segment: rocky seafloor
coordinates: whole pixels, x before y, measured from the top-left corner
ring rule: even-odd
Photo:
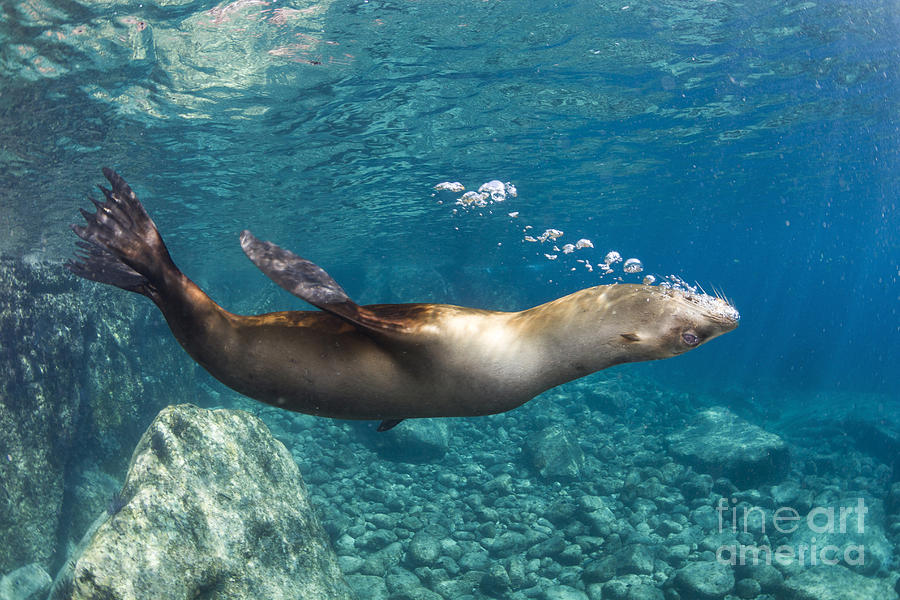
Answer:
[[[900,530],[900,488],[889,465],[859,449],[852,436],[809,437],[809,429],[769,433],[708,399],[670,393],[627,376],[608,375],[563,386],[512,412],[487,418],[420,421],[377,435],[370,424],[322,421],[266,407],[252,406],[296,458],[349,583],[361,598],[422,599],[521,598],[561,599],[843,599],[895,598],[898,574],[894,556]],[[782,560],[765,560],[765,548],[780,548]]]
[[[275,473],[264,457],[270,453],[293,457],[349,588],[359,599],[669,599],[842,600],[896,598],[900,533],[900,474],[894,469],[900,441],[895,409],[878,398],[779,398],[762,407],[725,398],[670,391],[626,367],[563,386],[510,413],[482,418],[405,421],[389,432],[375,433],[375,423],[335,421],[292,413],[241,398],[195,372],[158,325],[159,343],[139,338],[134,323],[153,313],[100,290],[92,297],[103,303],[102,317],[79,309],[67,295],[86,293],[64,281],[34,290],[24,266],[1,265],[6,282],[21,282],[0,294],[3,340],[35,339],[25,357],[6,344],[0,357],[10,372],[0,396],[0,445],[2,561],[0,599],[66,598],[73,578],[87,591],[113,563],[98,548],[103,530],[124,537],[136,515],[142,527],[198,531],[194,523],[204,523],[202,536],[131,536],[159,573],[158,557],[178,557],[175,547],[218,558],[189,561],[190,597],[242,598],[252,590],[272,589],[279,563],[292,570],[306,542],[290,533],[295,522],[319,532],[303,511],[282,520],[272,513],[265,494],[277,494],[281,505],[293,493],[304,506],[308,495],[283,461]],[[149,423],[166,403],[242,409],[259,417],[286,450],[273,446],[260,426],[247,425],[255,452],[235,450],[245,442],[222,443],[217,427],[208,428],[211,444],[173,444],[169,430]],[[152,471],[135,472],[151,454],[168,467],[164,479],[194,493],[129,506]],[[184,480],[184,465],[221,465]],[[153,597],[133,586],[111,597]],[[137,447],[126,479],[129,445]],[[247,521],[234,519],[235,509],[247,512]],[[132,347],[153,365],[132,358]],[[155,507],[165,505],[170,513],[154,516]],[[159,538],[171,546],[155,546],[147,540]],[[242,475],[250,478],[245,486],[233,486]],[[332,564],[324,550],[318,564]]]

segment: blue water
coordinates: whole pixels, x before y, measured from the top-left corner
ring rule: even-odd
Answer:
[[[900,11],[888,0],[841,2],[595,2],[381,2],[119,2],[8,0],[0,7],[0,253],[58,262],[71,255],[74,237],[68,228],[106,166],[115,167],[132,185],[157,223],[179,267],[228,308],[246,312],[303,307],[301,302],[277,289],[243,257],[236,237],[244,227],[324,266],[360,302],[432,301],[511,310],[534,305],[588,286],[671,274],[724,292],[742,313],[739,329],[686,356],[658,363],[624,367],[666,386],[786,409],[869,393],[897,402],[896,366],[900,361],[900,127]],[[433,192],[435,183],[460,180],[470,190],[493,178],[514,183],[519,195],[479,211],[454,206],[457,195]],[[576,258],[598,263],[610,249],[643,261],[641,276],[588,272]],[[550,260],[550,247],[522,241],[551,227],[565,231],[560,243],[589,238],[596,247]],[[262,306],[252,305],[266,285],[273,287]]]
[[[352,291],[374,263],[385,277],[402,278],[407,266],[465,274],[434,301],[488,305],[506,289],[528,290],[515,304],[530,304],[604,281],[583,269],[571,274],[572,259],[550,264],[523,239],[517,225],[562,229],[570,243],[583,236],[595,242],[598,261],[607,248],[641,259],[648,271],[723,289],[744,315],[741,329],[701,352],[660,368],[692,385],[893,391],[892,365],[900,359],[898,304],[898,16],[889,3],[614,3],[575,2],[520,6],[510,3],[428,3],[334,2],[304,13],[275,2],[194,2],[172,7],[124,3],[110,9],[81,4],[30,1],[3,4],[2,167],[4,253],[66,257],[72,244],[66,226],[106,164],[119,169],[142,195],[184,271],[209,283],[214,297],[228,297],[230,283],[261,282],[238,248],[235,235],[245,226],[326,266]],[[470,189],[494,178],[515,183],[520,195],[492,215],[453,216],[451,206],[437,204],[430,189],[437,182],[461,180]],[[505,214],[520,211],[516,226]]]

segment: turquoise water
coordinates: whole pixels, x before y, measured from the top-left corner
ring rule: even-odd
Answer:
[[[72,254],[74,237],[68,228],[107,165],[122,173],[143,200],[181,269],[230,310],[246,312],[304,307],[300,301],[277,289],[242,255],[237,236],[244,227],[325,267],[359,303],[431,301],[509,310],[525,308],[592,285],[673,275],[726,293],[743,315],[739,329],[688,355],[659,363],[625,367],[622,373],[674,393],[696,394],[736,408],[748,406],[774,420],[805,411],[851,410],[897,413],[896,366],[900,361],[900,217],[897,207],[900,184],[900,14],[892,2],[502,2],[212,2],[202,1],[116,2],[9,0],[0,7],[0,255],[57,265]],[[513,183],[518,195],[477,209],[454,204],[461,193],[435,192],[436,183],[460,181],[470,191],[491,180]],[[642,261],[644,272],[601,275],[598,265],[610,250]],[[594,246],[566,254],[527,239],[551,228],[563,231],[556,246],[587,238]],[[200,372],[191,397],[217,384]],[[133,325],[164,336],[160,318]]]
[[[671,368],[708,382],[707,369],[725,379],[712,385],[893,391],[889,366],[898,361],[897,276],[897,14],[887,3],[768,3],[682,2],[644,4],[577,2],[519,7],[505,3],[322,3],[307,7],[255,2],[128,4],[13,2],[3,8],[2,168],[4,252],[38,252],[57,260],[69,254],[68,222],[107,164],[119,170],[143,196],[181,267],[193,278],[210,281],[213,297],[228,297],[221,280],[260,282],[241,254],[235,236],[245,226],[335,271],[351,292],[370,267],[443,270],[451,288],[436,301],[489,305],[513,288],[517,305],[531,304],[602,281],[567,259],[550,265],[522,236],[521,227],[562,229],[571,243],[584,236],[596,244],[595,263],[610,249],[642,259],[647,271],[719,287],[734,301],[745,316],[741,331]],[[431,197],[433,184],[461,180],[470,190],[493,178],[515,183],[520,195],[490,215],[457,214]]]

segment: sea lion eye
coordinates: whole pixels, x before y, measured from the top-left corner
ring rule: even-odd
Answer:
[[[697,345],[700,341],[699,337],[695,334],[691,332],[682,332],[682,338],[685,344],[690,345],[688,346],[693,346]]]

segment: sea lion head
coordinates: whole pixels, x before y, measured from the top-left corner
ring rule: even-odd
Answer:
[[[617,313],[630,315],[630,318],[618,320],[624,330],[619,333],[620,343],[635,360],[649,360],[673,357],[693,349],[737,327],[740,317],[738,312],[730,302],[718,295],[712,295],[668,287],[641,285],[620,285],[616,291],[615,309]]]

